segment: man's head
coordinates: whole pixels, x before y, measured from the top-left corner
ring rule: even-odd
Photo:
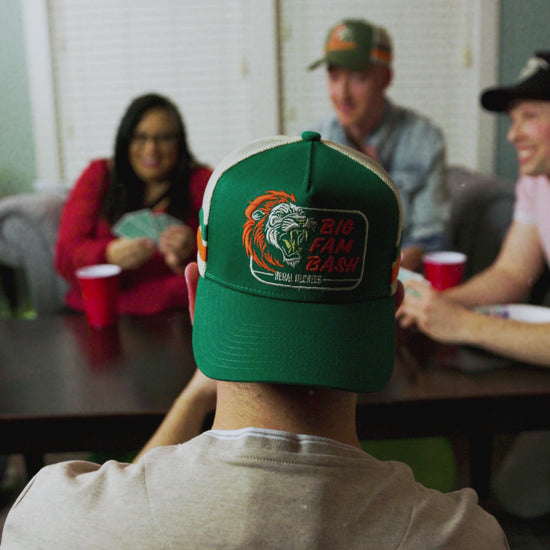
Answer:
[[[390,37],[385,29],[363,20],[347,19],[338,23],[330,29],[326,38],[323,57],[309,66],[310,71],[324,63],[327,67],[328,75],[328,92],[340,124],[352,134],[364,136],[374,130],[379,123],[383,113],[385,91],[391,81],[392,46]]]
[[[203,373],[214,379],[244,382],[266,382],[326,387],[361,392],[378,390],[387,383],[393,368],[395,345],[395,297],[401,238],[401,203],[393,182],[379,166],[364,155],[337,144],[321,141],[318,134],[306,131],[301,138],[280,136],[257,140],[233,152],[216,168],[205,191],[198,239],[200,276],[197,290],[193,335],[193,347],[197,364]]]
[[[530,58],[515,83],[507,87],[497,87],[486,90],[481,97],[481,104],[488,110],[500,112],[507,111],[512,122],[507,138],[517,149],[519,170],[521,175],[538,175],[543,174],[550,175],[550,52],[538,52]]]

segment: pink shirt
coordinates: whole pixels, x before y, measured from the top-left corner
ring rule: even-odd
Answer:
[[[550,217],[549,213],[550,201],[550,181],[548,177],[544,175],[538,176],[524,176],[520,178],[516,186],[516,200],[514,210],[514,220],[523,223],[537,226],[539,237],[546,259],[548,265],[550,265]]]

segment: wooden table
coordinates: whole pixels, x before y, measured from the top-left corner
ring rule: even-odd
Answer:
[[[398,332],[396,363],[391,381],[384,390],[376,394],[360,395],[357,412],[357,426],[360,439],[381,439],[402,437],[451,436],[468,436],[470,446],[471,484],[481,497],[488,496],[493,434],[510,434],[531,430],[550,430],[550,370],[512,362],[482,351],[456,346],[439,345],[419,333]]]
[[[83,315],[44,316],[32,321],[12,320],[0,321],[0,453],[25,453],[30,474],[41,465],[41,457],[45,452],[138,450],[150,436],[195,369],[191,345],[191,327],[186,313],[148,317],[122,317],[116,327],[102,331],[90,330]],[[492,434],[550,428],[550,370],[503,363],[494,367],[495,358],[488,355],[467,355],[462,348],[437,345],[418,334],[400,333],[396,366],[390,384],[381,393],[360,395],[357,410],[357,425],[360,439],[466,435],[471,441],[472,486],[483,496],[488,488]],[[468,372],[470,358],[480,363],[475,372]]]
[[[34,320],[9,320],[0,322],[0,453],[25,453],[30,474],[41,466],[42,455],[47,452],[82,451],[111,451],[139,449],[150,436],[195,369],[195,364],[191,348],[191,327],[187,314],[152,316],[121,317],[116,326],[99,331],[90,328],[81,314],[38,317]]]

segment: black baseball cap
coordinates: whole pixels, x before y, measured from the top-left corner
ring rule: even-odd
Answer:
[[[481,96],[481,104],[487,110],[500,112],[507,111],[511,102],[520,99],[550,100],[550,51],[538,51],[527,62],[515,83],[507,87],[495,87],[487,89]]]

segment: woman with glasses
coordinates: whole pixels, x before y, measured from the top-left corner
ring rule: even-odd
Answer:
[[[118,305],[119,313],[138,314],[151,314],[166,310],[187,308],[187,295],[183,273],[184,266],[195,256],[198,215],[205,187],[212,170],[196,161],[188,147],[183,120],[176,106],[168,99],[157,94],[147,94],[133,100],[122,118],[117,132],[113,158],[92,161],[75,184],[64,207],[56,247],[56,269],[71,285],[65,301],[71,309],[82,310],[83,306],[75,271],[82,266],[105,263],[117,264],[122,269],[121,288]],[[122,224],[131,212],[138,212],[138,219]]]

